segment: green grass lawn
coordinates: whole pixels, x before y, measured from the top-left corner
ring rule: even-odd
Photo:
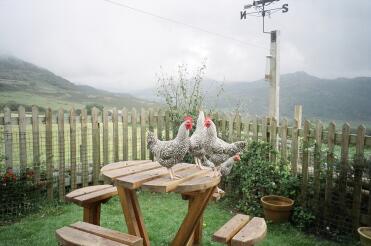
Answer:
[[[72,204],[65,204],[67,205],[48,206],[40,212],[29,216],[16,223],[6,226],[0,227],[0,245],[28,245],[57,245],[54,234],[56,229],[72,223],[82,219],[82,208]],[[145,192],[140,192],[139,197],[141,208],[143,212],[144,218],[152,245],[168,245],[174,237],[187,211],[187,202],[182,200],[178,194],[161,194]],[[339,244],[332,242],[319,239],[305,234],[297,230],[289,224],[275,225],[268,224],[268,235],[265,241],[259,245],[289,245],[301,245],[334,246]],[[212,203],[207,207],[204,218],[203,245],[220,245],[210,240],[213,233],[233,216],[233,213],[224,207],[222,202]],[[126,228],[118,197],[115,197],[106,204],[102,206],[101,225],[105,227],[125,232]]]

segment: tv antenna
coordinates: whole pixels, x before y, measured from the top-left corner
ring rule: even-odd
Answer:
[[[262,23],[263,33],[271,34],[270,33],[272,32],[268,31],[265,31],[265,17],[267,16],[269,17],[274,14],[280,11],[282,12],[280,13],[287,13],[288,11],[288,4],[286,3],[282,5],[280,6],[282,7],[274,7],[275,3],[275,2],[279,2],[281,0],[257,0],[259,1],[254,1],[252,2],[254,3],[245,5],[243,11],[240,11],[240,19],[246,19],[247,15],[256,17],[260,17],[261,16],[263,21]],[[246,10],[252,9],[253,7],[256,11],[249,12]]]

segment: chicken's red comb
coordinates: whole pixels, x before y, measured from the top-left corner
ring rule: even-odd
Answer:
[[[185,116],[184,119],[184,121],[190,120],[191,121],[194,119],[190,116]]]

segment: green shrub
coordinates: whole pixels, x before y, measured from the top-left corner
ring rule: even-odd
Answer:
[[[299,189],[299,182],[296,176],[291,175],[288,164],[278,160],[274,162],[269,161],[269,156],[277,156],[278,154],[269,143],[253,141],[248,146],[241,156],[241,161],[235,165],[231,173],[226,179],[224,183],[228,192],[229,198],[237,209],[245,213],[256,216],[262,216],[263,212],[260,201],[261,196],[274,194],[289,197],[296,200]]]

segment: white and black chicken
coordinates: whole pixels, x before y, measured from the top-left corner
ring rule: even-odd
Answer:
[[[154,154],[155,160],[161,165],[167,168],[169,172],[171,180],[176,177],[172,169],[173,166],[179,163],[181,163],[184,157],[189,150],[190,146],[190,142],[189,133],[192,128],[192,117],[188,116],[184,118],[184,122],[180,126],[176,138],[172,140],[168,141],[162,141],[157,138],[152,132],[148,131],[147,138],[147,145],[149,150]]]
[[[206,153],[203,145],[203,141],[205,137],[206,131],[206,127],[204,126],[205,116],[203,111],[200,111],[199,114],[196,125],[196,128],[192,135],[190,139],[191,143],[190,148],[190,154],[194,157],[197,168],[198,166],[200,169],[204,169],[202,164],[205,163],[207,166],[205,155]]]

